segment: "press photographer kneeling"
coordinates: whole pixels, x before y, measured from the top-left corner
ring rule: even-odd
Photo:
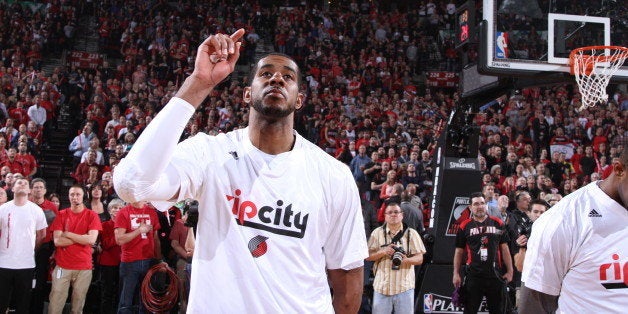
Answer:
[[[420,265],[423,261],[423,255],[426,251],[420,236],[416,230],[403,225],[403,213],[398,203],[389,203],[385,209],[385,224],[373,231],[368,241],[369,253],[367,260],[374,261],[373,271],[375,276],[373,285],[374,293],[372,310],[373,314],[384,313],[392,313],[393,309],[396,314],[414,313],[415,265]]]

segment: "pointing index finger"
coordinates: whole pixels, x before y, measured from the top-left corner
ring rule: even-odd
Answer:
[[[229,43],[228,47],[229,51],[230,54],[235,53],[236,48],[236,44],[241,37],[242,37],[245,32],[244,29],[240,28],[229,37],[230,40]]]
[[[234,42],[238,41],[245,33],[245,30],[242,28],[240,28],[229,37],[232,39],[233,43]]]

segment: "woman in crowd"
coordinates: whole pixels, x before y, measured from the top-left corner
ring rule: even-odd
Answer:
[[[566,196],[567,195],[576,190],[572,184],[572,180],[565,180],[565,181],[562,186],[561,194]]]
[[[101,181],[97,181],[96,183],[90,185],[88,189],[88,203],[84,205],[93,211],[97,213],[102,223],[103,222],[111,219],[111,215],[106,209],[105,205],[102,200],[103,193]]]
[[[60,198],[58,194],[56,193],[52,193],[48,196],[48,200],[52,202],[56,207],[58,211],[60,208]]]
[[[380,200],[383,201],[387,200],[390,196],[391,196],[394,184],[397,183],[397,176],[396,171],[395,171],[391,169],[387,172],[387,176],[385,181],[382,184],[380,188]]]
[[[124,150],[127,154],[128,153],[134,144],[136,139],[136,136],[131,132],[129,132],[124,135],[122,144],[123,144]]]
[[[523,155],[524,157],[528,157],[533,159],[535,158],[534,149],[533,151],[533,146],[530,144],[525,144],[524,149]]]
[[[508,197],[514,196],[514,192],[516,191],[516,187],[515,180],[514,176],[510,176],[505,178],[500,190],[500,194],[510,196]]]
[[[543,148],[540,152],[539,162],[545,164],[551,163],[550,162],[550,161],[547,149]]]
[[[100,302],[101,313],[105,314],[116,313],[118,304],[119,268],[121,251],[120,246],[116,243],[114,233],[114,220],[117,213],[125,204],[121,199],[114,198],[108,205],[107,211],[112,218],[102,223],[103,230],[100,234],[98,264],[100,267],[100,279],[102,283],[100,294],[101,299]]]
[[[522,175],[527,178],[536,176],[536,170],[534,165],[533,158],[529,157],[525,157],[523,163],[523,170]]]
[[[371,190],[371,195],[374,196],[375,205],[379,207],[382,201],[379,197],[381,193],[381,189],[382,185],[386,182],[390,168],[390,163],[384,161],[380,163],[374,162],[375,167],[374,168],[376,172],[371,178],[370,182]],[[372,153],[377,156],[376,152]]]

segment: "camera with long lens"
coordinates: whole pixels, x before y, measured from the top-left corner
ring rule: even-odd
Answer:
[[[391,269],[394,270],[399,270],[403,259],[405,254],[406,254],[405,250],[402,247],[398,246],[393,246],[394,251],[395,251],[392,256],[392,265]]]

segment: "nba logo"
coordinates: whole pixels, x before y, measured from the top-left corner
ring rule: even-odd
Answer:
[[[424,294],[424,304],[423,302],[424,313],[430,313],[432,312],[433,302],[433,294],[429,293],[428,294]]]
[[[508,33],[506,32],[496,32],[495,45],[495,58],[500,59],[505,59],[509,57],[508,54]]]

